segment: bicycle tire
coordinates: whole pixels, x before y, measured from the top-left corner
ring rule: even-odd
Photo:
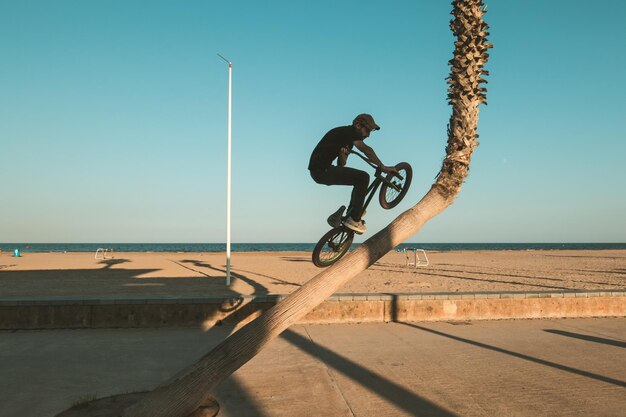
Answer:
[[[318,267],[322,268],[327,267],[333,264],[343,257],[348,251],[354,238],[354,232],[343,225],[330,230],[319,240],[314,249],[312,255],[312,262]]]
[[[401,162],[395,166],[395,167],[403,178],[402,180],[393,174],[387,174],[382,184],[379,195],[379,201],[381,206],[385,209],[390,209],[396,207],[404,197],[408,191],[412,180],[412,170],[411,165],[405,162]],[[389,184],[390,183],[396,186],[395,187]]]

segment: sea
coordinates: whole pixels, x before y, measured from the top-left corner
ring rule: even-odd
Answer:
[[[226,243],[0,243],[0,251],[5,252],[14,252],[17,248],[21,253],[72,252],[95,252],[99,249],[108,249],[117,252],[176,252],[180,253],[191,252],[197,253],[206,252],[226,252]],[[421,243],[417,243],[403,243],[394,249],[399,250],[408,249],[406,250],[421,249],[432,251],[503,251],[566,250],[593,250],[626,249],[626,243]],[[231,252],[285,252],[300,251],[309,252],[314,249],[315,243],[231,243]],[[354,249],[359,244],[353,244]]]

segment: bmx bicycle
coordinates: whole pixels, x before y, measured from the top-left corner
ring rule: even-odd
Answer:
[[[358,156],[375,169],[375,177],[367,189],[365,202],[363,208],[363,214],[376,192],[378,187],[382,185],[379,195],[379,203],[385,209],[391,209],[397,206],[407,193],[411,183],[412,177],[412,167],[404,161],[394,166],[400,174],[388,174],[384,177],[380,167],[376,165],[363,155],[354,151],[349,151]],[[335,227],[322,236],[314,248],[312,255],[312,260],[315,265],[320,268],[327,267],[341,259],[348,251],[353,241],[355,232],[344,225],[342,215],[342,222],[339,226]]]

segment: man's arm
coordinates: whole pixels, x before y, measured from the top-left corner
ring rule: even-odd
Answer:
[[[399,173],[394,167],[389,167],[384,165],[378,157],[373,149],[362,141],[358,140],[353,142],[357,149],[358,149],[366,155],[368,159],[381,168],[382,171],[386,173]]]

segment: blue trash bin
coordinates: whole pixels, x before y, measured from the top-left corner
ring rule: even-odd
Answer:
[[[19,249],[15,249],[14,252],[14,257],[21,257],[20,251]]]

